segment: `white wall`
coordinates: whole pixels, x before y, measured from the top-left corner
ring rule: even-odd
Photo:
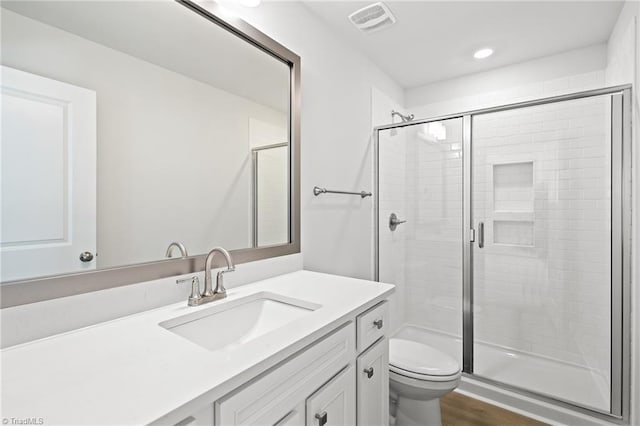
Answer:
[[[363,278],[372,278],[373,260],[372,231],[372,198],[325,194],[316,197],[311,193],[314,186],[343,190],[372,191],[372,151],[371,88],[375,87],[399,103],[403,104],[403,91],[399,86],[359,52],[349,46],[299,2],[263,2],[259,8],[241,10],[241,17],[265,33],[301,56],[302,108],[301,181],[302,247],[305,269]]]
[[[471,110],[527,100],[602,87],[604,83],[604,70],[606,66],[607,46],[603,44],[575,50],[518,64],[503,67],[480,73],[434,83],[416,88],[408,89],[405,94],[407,109],[419,118],[424,118],[446,114],[463,112]]]
[[[206,253],[211,247],[218,245],[232,249],[250,247],[250,231],[251,160],[249,141],[249,120],[255,118],[281,128],[288,126],[286,114],[61,30],[3,9],[2,18],[2,63],[18,69],[91,89],[97,92],[98,127],[97,232],[99,268],[162,259],[170,241],[183,241],[190,254]],[[203,181],[215,185],[206,192]]]

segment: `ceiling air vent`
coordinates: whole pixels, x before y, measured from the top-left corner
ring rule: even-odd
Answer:
[[[359,29],[364,32],[371,32],[376,31],[391,25],[396,22],[396,18],[393,15],[388,7],[383,2],[379,2],[367,6],[354,12],[349,15],[349,20]]]

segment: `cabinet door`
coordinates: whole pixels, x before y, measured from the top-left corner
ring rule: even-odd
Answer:
[[[357,361],[357,423],[361,426],[378,426],[387,425],[389,421],[388,413],[389,397],[388,348],[388,340],[384,337],[359,357]]]
[[[355,425],[356,419],[356,409],[355,411],[356,400],[354,366],[349,366],[311,396],[307,399],[306,406],[306,426],[346,426]]]

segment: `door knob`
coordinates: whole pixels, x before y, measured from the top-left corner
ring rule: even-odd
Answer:
[[[89,251],[85,251],[80,254],[79,259],[83,262],[90,262],[94,259],[94,255],[90,252]]]
[[[396,214],[392,213],[389,218],[389,229],[394,232],[398,225],[405,223],[406,223],[406,220],[399,220]]]

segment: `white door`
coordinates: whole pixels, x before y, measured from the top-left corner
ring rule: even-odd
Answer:
[[[384,337],[357,359],[357,423],[361,426],[383,426],[389,424],[389,388],[388,365],[388,340]]]
[[[356,424],[356,411],[355,406],[356,404],[354,366],[350,366],[339,374],[329,382],[307,399],[307,404],[306,415],[307,417],[306,426],[351,426]]]
[[[95,269],[96,259],[80,261],[80,253],[85,252],[96,253],[96,95],[93,91],[7,67],[1,65],[1,188],[0,277],[3,281]]]

